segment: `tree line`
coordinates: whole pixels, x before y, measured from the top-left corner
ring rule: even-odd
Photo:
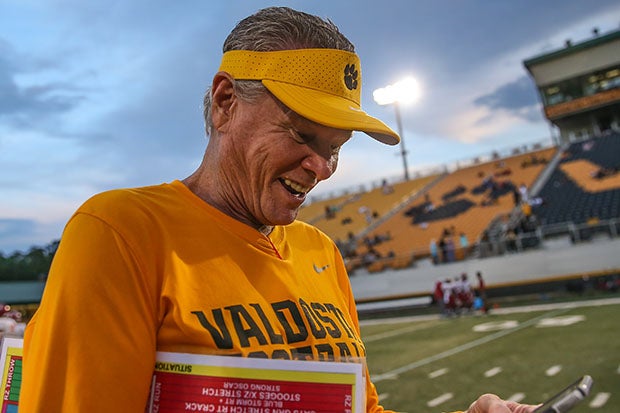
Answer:
[[[26,252],[16,251],[10,254],[6,255],[0,251],[0,282],[5,281],[28,281],[43,280],[47,277],[51,263],[60,241],[56,240],[43,247],[37,246],[33,246]]]

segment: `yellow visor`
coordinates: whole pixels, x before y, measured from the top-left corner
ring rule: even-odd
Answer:
[[[264,86],[286,106],[301,116],[325,126],[346,130],[361,131],[381,142],[391,145],[399,143],[400,139],[398,134],[381,121],[365,113],[361,108],[361,70],[359,58],[355,53],[334,49],[299,49],[281,51],[261,52],[242,50],[235,50],[224,53],[219,70],[229,73],[233,78],[240,80],[261,80]]]

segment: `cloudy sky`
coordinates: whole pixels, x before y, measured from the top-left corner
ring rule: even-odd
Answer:
[[[201,115],[201,98],[220,62],[222,42],[236,22],[266,5],[285,5],[332,19],[355,45],[363,66],[363,108],[397,129],[394,107],[377,105],[372,98],[372,90],[413,75],[421,85],[422,94],[417,103],[401,109],[410,169],[420,170],[534,142],[550,142],[551,129],[543,118],[536,91],[522,64],[524,59],[561,48],[567,38],[577,42],[591,37],[594,26],[603,34],[620,28],[620,4],[615,0],[426,0],[342,1],[306,0],[273,2],[244,0],[185,0],[180,2],[145,0],[0,0],[0,251],[6,253],[44,245],[60,237],[63,226],[74,210],[92,194],[112,188],[156,184],[186,177],[198,166],[206,143]],[[398,147],[383,146],[359,133],[343,149],[338,172],[314,191],[319,195],[402,175],[403,166]]]

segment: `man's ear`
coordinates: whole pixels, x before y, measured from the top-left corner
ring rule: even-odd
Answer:
[[[211,113],[214,129],[220,131],[226,127],[231,117],[231,110],[236,100],[236,95],[234,91],[233,79],[227,72],[219,72],[214,76],[211,90],[212,96],[212,104]]]

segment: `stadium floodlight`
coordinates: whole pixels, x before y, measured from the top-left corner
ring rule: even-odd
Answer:
[[[400,144],[404,170],[404,176],[405,180],[409,180],[409,176],[404,138],[401,118],[399,106],[402,104],[412,103],[418,100],[420,96],[420,88],[417,80],[412,77],[407,77],[395,83],[382,88],[376,89],[373,93],[373,97],[376,103],[380,105],[393,105],[395,109],[398,129],[398,133],[401,139]]]
[[[373,97],[376,103],[380,105],[386,105],[395,103],[399,103],[403,104],[412,103],[419,99],[420,95],[420,88],[417,80],[412,77],[407,77],[395,83],[382,88],[376,89],[373,93]]]

